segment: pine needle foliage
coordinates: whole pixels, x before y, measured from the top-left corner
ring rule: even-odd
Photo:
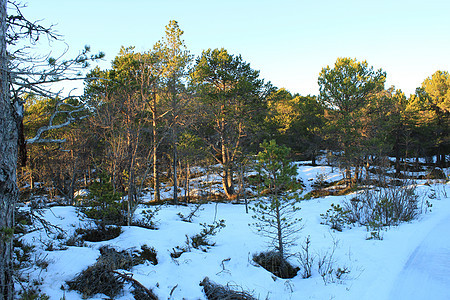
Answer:
[[[253,224],[259,233],[271,240],[271,244],[283,257],[287,256],[287,250],[294,242],[296,232],[301,228],[300,223],[301,219],[295,217],[295,212],[300,209],[296,205],[299,200],[299,196],[297,190],[301,188],[301,184],[297,179],[297,166],[289,160],[290,149],[282,145],[277,145],[274,139],[269,142],[265,141],[260,145],[262,149],[257,156],[257,169],[261,183],[260,188],[260,196],[264,194],[252,208],[255,214],[253,217],[257,222]]]

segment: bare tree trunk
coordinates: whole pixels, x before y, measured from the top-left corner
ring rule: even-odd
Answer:
[[[314,150],[313,153],[311,155],[312,166],[317,166],[316,158],[316,154]]]
[[[345,179],[346,187],[349,187],[351,184],[351,172],[350,167],[346,167],[345,170]]]
[[[365,178],[366,182],[369,182],[370,178],[370,171],[369,173],[370,167],[370,157],[368,154],[366,158],[365,169]]]
[[[401,169],[400,168],[400,135],[398,131],[396,132],[394,148],[395,158],[395,173],[396,177],[399,177]]]
[[[236,202],[239,203],[240,203],[241,197],[244,189],[243,186],[243,180],[244,182],[243,175],[243,162],[241,162],[239,166],[239,178],[238,182],[239,184],[239,189],[237,195]]]
[[[30,186],[30,189],[33,190],[34,188],[34,183],[33,172],[30,168],[29,177],[30,175],[30,184],[29,182]]]
[[[131,226],[132,217],[134,209],[136,203],[135,198],[136,200],[135,164],[136,154],[139,142],[139,133],[136,133],[133,135],[130,128],[128,128],[127,146],[128,148],[128,171],[129,175],[128,182],[128,188],[127,211],[127,226]]]
[[[77,159],[75,159],[73,150],[71,150],[72,167],[72,171],[70,184],[68,194],[68,203],[69,205],[73,205],[74,203],[74,195],[76,187],[77,179],[76,181],[77,169]]]
[[[232,168],[228,165],[230,164],[225,164],[223,167],[223,178],[222,183],[223,181],[223,187],[226,195],[228,199],[233,199],[233,198],[235,195],[234,191],[233,172]]]
[[[276,213],[277,231],[278,245],[278,249],[281,256],[284,257],[284,247],[282,229],[281,218],[280,209],[280,205],[277,194],[275,194],[276,207],[275,205]]]
[[[186,203],[189,203],[190,201],[190,165],[188,161],[186,164],[186,191],[187,195],[186,199]]]
[[[135,196],[135,184],[134,163],[134,159],[133,157],[129,167],[129,180],[128,189],[127,210],[127,226],[131,226],[132,216],[132,212],[134,208],[135,204],[134,202]]]
[[[152,117],[153,137],[153,168],[154,190],[154,201],[160,201],[160,184],[159,180],[158,159],[158,151],[157,134],[157,130],[156,126],[157,124],[156,117],[157,119],[156,108],[156,96],[155,96],[152,113]]]
[[[223,174],[223,178],[222,180],[225,193],[228,199],[232,199],[235,195],[233,178],[233,173],[232,162],[230,161],[229,156],[227,150],[225,146],[223,137],[221,138],[222,150],[222,158]]]
[[[171,110],[172,108],[171,117],[171,124],[172,128],[171,132],[172,136],[173,156],[173,203],[178,206],[178,170],[177,166],[178,160],[178,151],[177,147],[178,137],[177,119],[178,115],[178,100],[175,87],[176,83],[176,78],[174,73],[171,78],[170,82],[171,104]]]
[[[360,167],[358,163],[355,168],[353,179],[351,181],[351,185],[352,187],[359,182],[360,178]]]
[[[173,201],[175,205],[178,205],[178,180],[177,175],[178,171],[177,164],[178,159],[177,146],[177,142],[176,137],[177,139],[176,132],[176,124],[173,124],[172,132],[173,146]]]
[[[7,0],[0,0],[0,95],[0,300],[9,300],[13,299],[14,290],[13,279],[12,256],[12,247],[14,219],[14,207],[18,197],[18,190],[16,178],[18,143],[18,123],[16,119],[16,113],[9,97],[9,82],[8,65],[6,47],[6,38]]]

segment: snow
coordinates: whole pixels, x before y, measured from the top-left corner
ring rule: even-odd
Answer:
[[[390,299],[448,299],[450,295],[450,264],[445,262],[450,262],[450,237],[448,234],[448,228],[450,228],[450,215],[436,225],[426,236],[414,250],[408,259],[403,268],[397,277],[395,284],[396,288],[391,291]]]
[[[156,249],[159,263],[155,265],[148,263],[136,266],[131,270],[134,278],[153,291],[161,299],[206,299],[199,283],[207,276],[214,282],[251,293],[260,299],[450,299],[450,239],[448,229],[450,225],[450,213],[449,184],[420,184],[417,189],[423,201],[428,200],[432,205],[431,211],[420,215],[418,219],[382,231],[383,240],[366,240],[369,235],[365,227],[357,226],[338,232],[323,224],[320,215],[328,210],[332,203],[338,204],[353,196],[331,196],[301,201],[298,217],[302,218],[303,229],[298,232],[297,245],[290,249],[293,254],[298,253],[307,236],[311,238],[311,253],[323,256],[333,254],[332,260],[335,267],[347,268],[350,272],[341,278],[325,282],[317,271],[317,262],[314,263],[312,278],[301,278],[301,271],[293,279],[279,279],[252,262],[252,255],[268,249],[268,240],[257,234],[252,226],[252,213],[246,214],[244,205],[225,203],[206,203],[191,223],[183,222],[177,214],[188,215],[193,206],[175,206],[163,205],[157,216],[157,231],[133,226],[123,228],[123,233],[115,239],[102,242],[86,242],[84,247],[67,246],[65,250],[47,251],[49,241],[56,246],[62,242],[53,234],[48,235],[42,231],[34,231],[24,236],[22,241],[36,245],[33,259],[44,259],[49,263],[45,269],[33,268],[26,271],[29,277],[41,281],[41,290],[53,299],[82,299],[82,295],[75,291],[61,290],[62,286],[67,288],[65,281],[72,279],[81,271],[94,263],[100,254],[99,247],[109,244],[118,250],[129,249],[138,249],[145,244]],[[211,224],[221,219],[225,220],[226,227],[209,239],[216,244],[205,252],[194,248],[174,260],[170,255],[174,247],[185,245],[186,237],[201,232],[201,223]],[[75,207],[54,207],[43,210],[43,216],[47,221],[64,229],[65,237],[71,236],[76,228],[85,226],[89,221],[81,218]],[[331,168],[324,166],[313,167],[301,164],[299,168],[299,179],[303,180],[306,192],[310,191],[311,185],[322,172],[326,174],[326,180],[337,180],[341,175],[337,171],[331,174]],[[126,291],[116,299],[132,299],[130,292]],[[298,256],[289,257],[292,264],[299,266]],[[147,207],[141,206],[136,212],[138,218]],[[105,295],[97,295],[93,299],[104,299]]]

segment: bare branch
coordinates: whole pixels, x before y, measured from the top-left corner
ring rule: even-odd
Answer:
[[[52,143],[50,142],[58,143],[62,143],[66,141],[65,139],[53,139],[41,138],[42,134],[48,131],[53,130],[60,129],[68,126],[76,121],[84,119],[90,116],[89,114],[78,116],[75,114],[82,112],[86,112],[87,109],[83,103],[78,106],[76,106],[64,101],[70,99],[70,97],[59,101],[56,103],[55,110],[51,116],[48,125],[38,128],[36,135],[32,138],[26,140],[26,144],[39,143]],[[67,114],[65,121],[61,123],[54,124],[54,118],[62,114]],[[70,110],[61,110],[60,107],[62,106],[66,106],[74,109]]]
[[[141,283],[137,280],[133,278],[132,277],[133,274],[131,273],[123,273],[116,271],[111,271],[111,272],[124,280],[129,282],[133,285],[135,289],[139,289],[145,293],[149,298],[149,299],[153,299],[157,300],[158,298],[153,292],[153,291],[147,288]]]

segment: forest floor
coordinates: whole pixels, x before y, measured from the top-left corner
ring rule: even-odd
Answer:
[[[60,227],[62,231],[46,232],[42,229],[30,230],[20,238],[21,244],[34,246],[19,272],[23,287],[39,289],[53,299],[83,299],[83,295],[77,291],[69,290],[67,283],[98,260],[103,246],[109,246],[119,251],[125,250],[133,254],[145,245],[156,250],[157,264],[146,261],[121,271],[151,290],[160,299],[206,299],[201,283],[206,276],[213,282],[237,291],[245,291],[258,299],[450,299],[450,237],[448,233],[450,226],[450,183],[416,179],[416,192],[419,197],[419,215],[411,221],[380,229],[377,234],[380,239],[370,239],[373,233],[364,226],[347,224],[341,232],[324,225],[322,215],[334,204],[342,204],[353,197],[355,193],[339,196],[329,196],[300,201],[297,217],[301,218],[302,229],[297,232],[296,245],[291,247],[289,260],[293,266],[301,266],[300,254],[308,236],[310,240],[309,254],[314,258],[311,277],[304,279],[301,268],[296,277],[288,279],[278,278],[252,261],[253,254],[270,249],[270,241],[256,232],[251,210],[247,214],[244,204],[218,203],[203,204],[189,223],[181,220],[180,214],[187,217],[197,205],[160,205],[154,218],[156,230],[134,226],[123,226],[121,235],[109,240],[98,242],[73,242],[77,237],[76,228],[88,228],[92,224],[76,207],[58,206],[41,209],[42,218],[51,224]],[[322,178],[331,181],[339,180],[342,174],[326,166],[313,167],[305,164],[299,164],[299,177],[305,185],[303,196],[312,190],[312,183],[324,174]],[[207,238],[211,246],[193,247],[185,242],[212,224],[218,224],[219,220],[224,220],[225,227]],[[133,299],[129,281],[114,299]],[[142,204],[136,209],[135,218],[142,219],[146,210],[155,210],[156,206]],[[327,261],[330,272],[327,276],[319,268],[319,261]],[[108,299],[104,294],[96,294],[89,299]],[[187,250],[177,256],[173,254],[181,249]],[[20,209],[26,211],[30,208],[25,206]],[[16,289],[21,290],[21,285],[17,284]]]

